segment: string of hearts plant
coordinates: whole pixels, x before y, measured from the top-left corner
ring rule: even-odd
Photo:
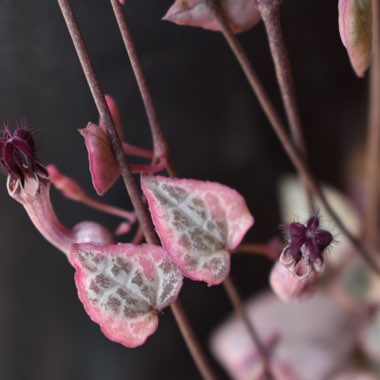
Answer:
[[[318,199],[339,228],[374,271],[380,274],[380,268],[372,253],[376,247],[378,174],[375,166],[380,157],[379,146],[380,113],[376,103],[380,98],[380,38],[378,1],[366,2],[364,8],[358,8],[358,0],[339,0],[340,31],[356,72],[361,77],[368,66],[370,46],[368,38],[372,30],[374,38],[371,81],[371,102],[368,156],[368,196],[365,240],[354,236],[338,216],[309,168],[289,61],[280,24],[280,0],[176,0],[163,19],[180,24],[221,31],[237,59],[283,147],[294,165],[307,192],[310,216],[305,223],[293,222],[284,227],[288,242],[282,250],[269,245],[242,245],[242,239],[255,222],[243,197],[234,190],[222,184],[177,177],[138,56],[119,0],[110,0],[144,103],[153,139],[153,152],[125,143],[117,103],[109,96],[105,96],[96,75],[69,0],[57,0],[63,15],[100,116],[98,125],[90,123],[80,131],[85,140],[93,185],[99,195],[106,193],[121,175],[134,209],[131,213],[92,199],[74,180],[61,173],[54,165],[44,166],[39,162],[33,137],[26,128],[11,129],[5,124],[0,141],[0,166],[7,175],[8,194],[21,203],[37,228],[46,239],[64,253],[75,270],[75,280],[79,297],[91,319],[98,324],[108,338],[127,347],[140,347],[157,328],[160,311],[170,306],[187,345],[204,379],[216,379],[178,299],[184,277],[212,285],[224,284],[227,294],[249,333],[259,357],[260,369],[255,379],[285,379],[284,371],[272,365],[267,342],[262,342],[254,326],[247,316],[235,286],[229,277],[231,253],[235,251],[261,251],[276,262],[270,276],[271,287],[282,299],[288,301],[309,297],[317,286],[325,264],[324,254],[334,239],[331,232],[322,228],[313,203]],[[289,127],[289,132],[278,114],[240,44],[236,35],[256,25],[261,18],[264,23]],[[55,214],[50,201],[51,183],[68,198],[122,218],[122,222],[115,233],[94,222],[80,222],[71,229],[62,225]],[[136,235],[130,243],[116,243],[115,235],[126,233],[136,221],[139,225]],[[137,156],[152,161],[147,165],[130,164],[130,156]],[[363,15],[372,15],[373,29],[368,28],[369,22]],[[155,175],[165,169],[170,177]],[[140,186],[133,176],[140,172]],[[358,27],[352,20],[363,22]]]

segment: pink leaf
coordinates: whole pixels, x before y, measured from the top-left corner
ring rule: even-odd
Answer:
[[[108,191],[116,181],[120,174],[119,168],[108,139],[104,131],[93,123],[88,123],[87,127],[79,130],[85,140],[86,147],[88,152],[89,164],[94,188],[99,195],[102,195]]]
[[[182,274],[164,250],[160,247],[146,244],[138,246],[130,244],[121,244],[105,246],[99,246],[92,244],[73,244],[71,251],[71,261],[76,270],[75,279],[79,297],[91,319],[100,325],[103,332],[110,340],[120,343],[127,347],[134,347],[142,345],[148,337],[155,332],[158,322],[158,317],[157,313],[175,301],[181,288],[183,279]]]
[[[216,31],[220,30],[219,24],[215,19],[210,11],[206,0],[176,0],[163,18],[163,20],[170,21],[180,25],[186,25],[200,27]],[[246,31],[254,26],[261,19],[253,0],[222,0],[221,4],[230,22],[231,27],[235,33]]]
[[[239,245],[247,230],[253,225],[253,219],[242,196],[234,190],[217,183],[185,179],[174,179],[158,176],[142,176],[142,188],[147,199],[155,227],[164,247],[186,276],[193,280],[204,281],[210,285],[217,285],[227,277],[230,267],[230,253]]]
[[[340,34],[343,44],[346,48],[352,65],[356,74],[362,78],[369,65],[371,52],[372,28],[372,21],[371,10],[372,2],[369,0],[339,0],[338,8],[339,14],[339,28]]]

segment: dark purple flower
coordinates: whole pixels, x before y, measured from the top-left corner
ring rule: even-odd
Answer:
[[[40,174],[47,176],[46,168],[44,168],[38,163],[36,155],[36,146],[31,132],[24,128],[17,129],[13,132],[5,125],[0,140],[0,169],[7,174],[14,180],[20,180],[23,185],[26,175]]]
[[[319,228],[319,220],[318,216],[313,216],[308,219],[306,225],[298,222],[293,222],[288,224],[285,229],[288,236],[288,244],[284,249],[281,255],[280,260],[283,265],[291,268],[294,273],[301,277],[307,275],[313,269],[318,272],[323,271],[324,261],[323,253],[333,240],[333,236],[329,231]]]

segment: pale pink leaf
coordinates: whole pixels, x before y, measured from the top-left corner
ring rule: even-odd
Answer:
[[[180,25],[185,25],[194,26],[216,31],[220,31],[220,27],[210,10],[206,0],[176,0],[163,18],[163,20],[170,21]],[[221,4],[228,18],[231,27],[234,32],[237,33],[245,31],[253,27],[261,19],[253,0],[222,0]]]
[[[247,231],[253,225],[253,219],[242,196],[234,190],[217,183],[195,180],[170,178],[158,176],[142,176],[142,188],[147,199],[154,224],[164,247],[172,257],[185,275],[193,280],[204,281],[210,285],[220,284],[228,275],[230,267],[230,254],[239,244]]]
[[[182,285],[183,278],[181,273],[162,247],[146,244],[138,246],[130,244],[121,244],[105,246],[99,246],[92,244],[73,244],[70,256],[72,263],[76,270],[75,279],[79,297],[91,319],[100,325],[103,332],[110,340],[120,343],[127,347],[134,347],[142,345],[148,337],[155,332],[158,322],[158,317],[157,313],[175,301]]]
[[[94,188],[99,195],[102,195],[108,191],[116,181],[120,174],[119,168],[110,144],[108,139],[104,131],[96,125],[89,122],[86,128],[78,130],[84,138],[88,154],[91,175]]]
[[[369,65],[371,53],[372,27],[372,19],[371,10],[372,4],[371,0],[339,0],[338,6],[339,18],[339,30],[342,41],[347,50],[350,60],[355,72],[359,77],[363,77]]]

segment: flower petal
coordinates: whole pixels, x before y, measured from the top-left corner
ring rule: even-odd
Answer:
[[[122,244],[103,246],[99,246],[92,244],[73,244],[70,256],[72,263],[76,270],[75,279],[79,297],[91,319],[100,325],[103,332],[110,340],[120,343],[127,347],[134,347],[142,345],[149,336],[156,330],[158,322],[158,312],[175,301],[181,288],[183,279],[182,274],[164,250],[160,247],[146,244],[138,246],[130,244]]]
[[[164,247],[186,276],[196,281],[204,281],[210,285],[216,285],[223,281],[229,273],[230,263],[230,254],[239,244],[247,231],[253,225],[253,219],[242,196],[234,190],[217,183],[185,179],[176,179],[158,176],[142,176],[142,188],[147,199],[154,224]]]
[[[210,11],[206,0],[176,0],[163,18],[163,20],[170,21],[180,25],[186,25],[200,27],[211,30],[218,31],[220,30],[219,24],[215,19]],[[258,23],[260,16],[258,11],[252,0],[222,0],[221,4],[226,13],[229,20],[232,30],[236,33],[242,32],[248,30]]]
[[[295,218],[301,220],[307,220],[309,216],[308,213],[308,203],[306,194],[300,182],[296,177],[288,176],[281,180],[279,187],[279,194],[281,211],[282,217],[285,223],[293,222]],[[359,213],[350,201],[345,196],[329,186],[323,185],[322,189],[327,199],[334,209],[339,218],[344,221],[347,227],[354,235],[358,235],[360,231],[360,220]],[[339,243],[333,249],[333,253],[325,255],[326,263],[331,265],[340,266],[343,259],[347,257],[351,250],[351,244],[335,223],[331,219],[319,200],[315,200],[317,210],[321,221],[327,226]]]

